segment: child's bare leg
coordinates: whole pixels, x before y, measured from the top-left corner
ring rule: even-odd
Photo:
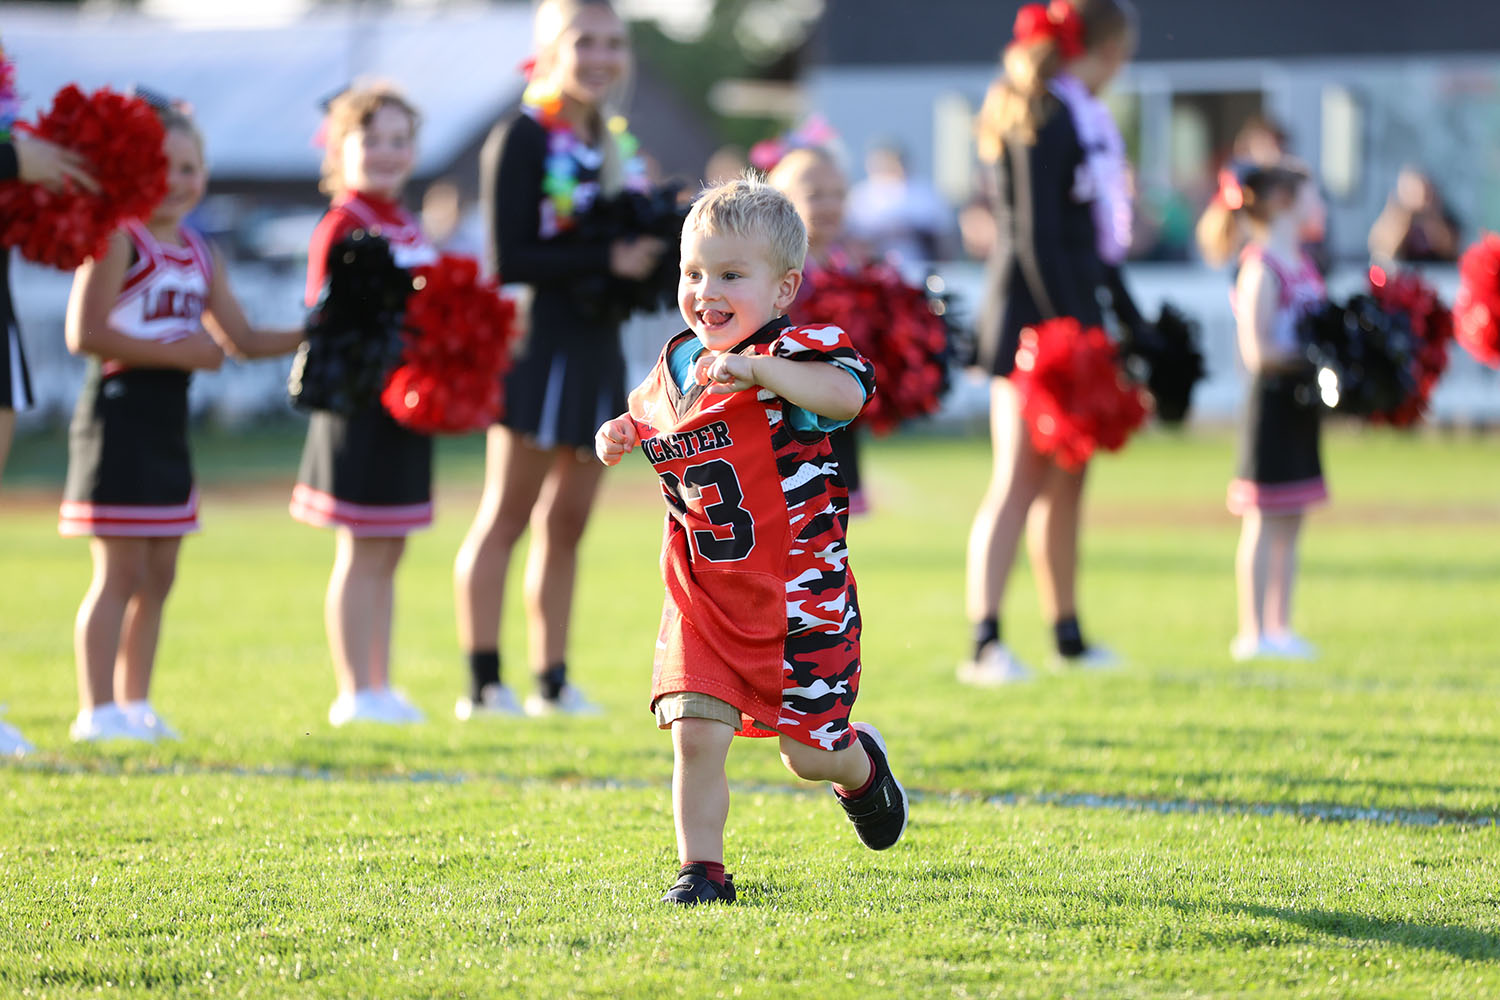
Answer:
[[[404,547],[404,538],[356,538],[349,529],[340,528],[338,534],[337,552],[327,594],[325,618],[338,687],[342,695],[370,688],[374,682],[374,663],[377,651],[383,645],[388,656],[390,604],[382,602],[382,592],[389,593],[393,583],[394,568]],[[379,670],[383,684],[386,668],[383,662]],[[386,636],[383,643],[377,640],[377,635]]]
[[[1236,575],[1238,604],[1239,636],[1250,638],[1261,636],[1264,630],[1263,613],[1268,572],[1269,546],[1266,528],[1261,513],[1251,508],[1243,515],[1242,528],[1236,555]]]
[[[1264,626],[1267,633],[1278,636],[1290,632],[1290,613],[1291,597],[1298,564],[1297,544],[1303,516],[1299,513],[1267,518],[1267,527],[1270,538],[1267,590],[1264,608]]]
[[[867,784],[873,773],[874,763],[858,739],[843,750],[829,751],[809,746],[784,735],[779,738],[782,761],[795,776],[808,781],[828,781],[847,791],[856,791]]]
[[[157,647],[164,604],[174,580],[181,539],[176,537],[145,538],[145,567],[141,582],[126,608],[115,666],[114,687],[116,701],[123,703],[147,700]]]
[[[140,587],[146,572],[146,540],[137,538],[95,538],[90,541],[94,570],[92,581],[77,613],[74,638],[80,708],[89,709],[112,702],[114,698],[113,674],[120,643],[122,624],[128,603]]]
[[[364,541],[381,543],[372,547],[374,606],[372,610],[372,628],[370,654],[369,686],[377,690],[389,687],[390,657],[394,616],[394,577],[405,547],[405,538],[364,539]]]
[[[722,862],[724,830],[730,803],[725,764],[734,733],[733,727],[719,721],[695,718],[681,718],[672,723],[674,751],[673,798],[679,859],[682,864],[693,862]]]
[[[1042,486],[1049,464],[1032,446],[1019,413],[1019,403],[1008,379],[992,379],[990,420],[993,452],[992,477],[972,526],[968,546],[966,594],[968,617],[976,623],[996,613],[1002,602],[1029,508]]]

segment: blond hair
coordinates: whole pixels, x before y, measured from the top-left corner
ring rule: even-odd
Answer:
[[[610,121],[618,115],[616,104],[621,103],[619,92],[627,89],[630,76],[629,60],[627,51],[627,70],[623,80],[605,106],[596,109],[593,127],[601,157],[599,184],[604,195],[617,194],[625,185],[625,158],[615,134],[609,126]],[[533,44],[538,55],[550,49],[574,23],[585,9],[591,7],[601,8],[618,17],[611,0],[540,0],[535,7],[533,22]]]
[[[796,147],[785,154],[766,175],[767,182],[779,189],[784,190],[794,176],[811,167],[824,165],[832,167],[842,175],[843,169],[837,158],[830,150],[820,146]]]
[[[1013,132],[1026,144],[1034,144],[1037,132],[1050,113],[1044,101],[1049,83],[1063,68],[1064,60],[1057,41],[1051,38],[1041,38],[1027,43],[1014,42],[1006,46],[1001,57],[1003,75],[991,85],[979,113],[977,123],[978,154],[987,162],[999,161],[1007,135]],[[1082,25],[1082,41],[1085,52],[1122,36],[1135,26],[1135,12],[1130,0],[1069,0]]]
[[[319,189],[326,194],[337,195],[344,191],[342,146],[347,137],[368,127],[378,111],[386,106],[396,108],[409,118],[413,140],[421,123],[420,113],[397,86],[390,82],[378,81],[354,86],[335,97],[329,104],[323,134],[324,152]]]
[[[205,142],[201,131],[195,121],[187,111],[176,105],[154,109],[164,132],[179,131],[187,135],[194,141],[201,158],[205,155]]]
[[[705,188],[694,202],[684,222],[683,232],[708,236],[729,235],[766,241],[770,262],[778,271],[801,270],[805,261],[808,245],[806,227],[789,199],[756,172],[748,170],[744,176]]]

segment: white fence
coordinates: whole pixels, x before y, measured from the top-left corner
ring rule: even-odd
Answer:
[[[1143,312],[1154,316],[1162,301],[1170,301],[1201,323],[1203,348],[1210,374],[1194,393],[1193,420],[1214,422],[1232,418],[1243,392],[1243,378],[1237,365],[1226,275],[1193,265],[1145,264],[1128,267],[1127,280]],[[39,406],[19,420],[23,430],[67,419],[82,379],[83,361],[68,354],[63,339],[63,323],[71,276],[30,265],[15,257],[12,264],[12,285]],[[234,426],[288,413],[284,384],[290,361],[283,358],[244,363],[228,362],[220,372],[195,377],[191,400],[195,412]],[[1500,373],[1485,369],[1455,346],[1449,368],[1432,401],[1432,419],[1442,423],[1468,424],[1500,422]],[[235,267],[231,282],[253,323],[270,326],[296,326],[302,321],[303,272],[298,268],[251,265]],[[633,378],[649,369],[666,337],[681,327],[676,314],[664,313],[634,320],[625,331],[626,349]],[[941,418],[968,423],[982,416],[988,395],[982,378],[961,378],[947,401]],[[977,313],[984,285],[981,266],[955,263],[942,272],[968,316]],[[1361,289],[1366,278],[1359,268],[1336,271],[1329,284],[1335,298]],[[1434,268],[1425,275],[1450,303],[1458,280],[1453,268]]]

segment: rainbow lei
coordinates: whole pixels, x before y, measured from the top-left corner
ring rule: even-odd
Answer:
[[[9,142],[11,138],[13,125],[19,115],[21,103],[16,90],[14,65],[9,59],[0,60],[0,141]]]
[[[556,89],[539,81],[534,81],[523,91],[522,106],[548,131],[548,149],[542,186],[544,195],[551,207],[550,213],[544,213],[543,226],[547,228],[548,214],[556,232],[564,232],[573,227],[577,203],[578,174],[582,162],[597,158],[597,152],[587,145],[561,114],[563,103],[561,95]],[[614,137],[624,161],[625,187],[644,189],[647,185],[645,164],[639,154],[639,142],[628,130],[625,117],[616,115],[607,119],[606,126]]]

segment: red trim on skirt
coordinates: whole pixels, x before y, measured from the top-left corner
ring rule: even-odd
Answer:
[[[196,532],[201,528],[197,518],[198,494],[194,489],[186,503],[178,505],[163,505],[97,504],[84,501],[63,501],[59,510],[59,533],[66,537],[96,536],[103,537],[176,537]]]
[[[1266,484],[1243,479],[1232,480],[1227,490],[1227,507],[1232,514],[1241,515],[1253,510],[1274,514],[1299,513],[1312,506],[1325,502],[1329,496],[1323,477],[1315,478],[1284,483]]]
[[[292,518],[307,524],[320,527],[345,527],[356,537],[401,537],[412,531],[430,526],[433,518],[433,506],[431,502],[403,505],[366,505],[342,500],[299,482],[295,487],[289,507]]]

